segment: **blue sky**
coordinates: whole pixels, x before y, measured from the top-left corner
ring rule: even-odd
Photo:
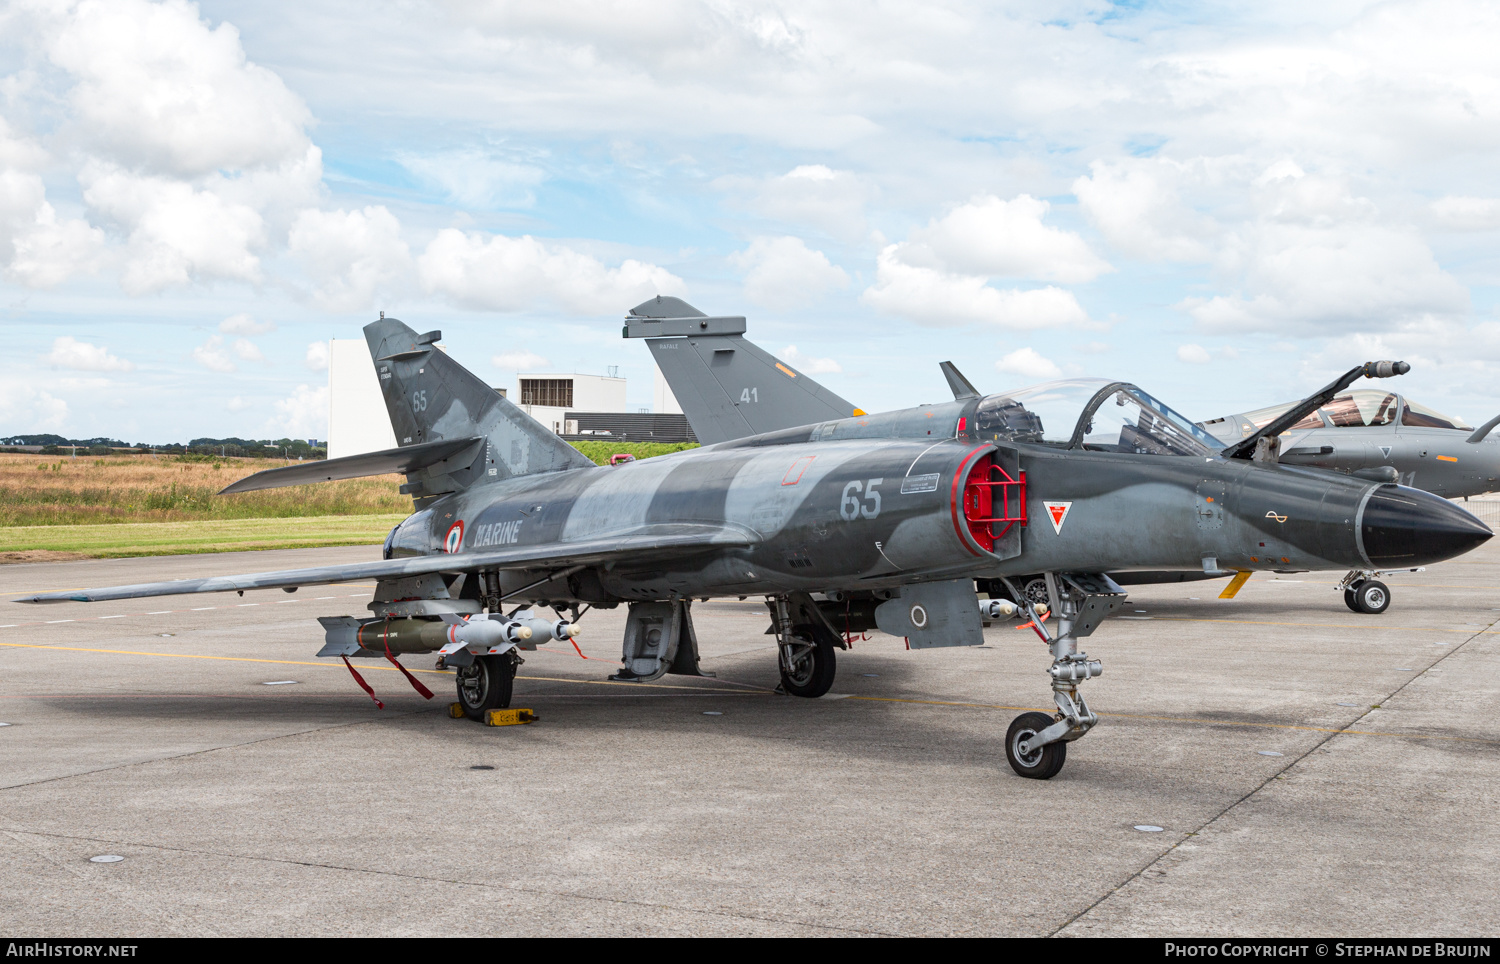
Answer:
[[[1126,378],[1200,419],[1295,397],[1368,357],[1403,357],[1415,366],[1401,386],[1428,404],[1480,422],[1500,408],[1491,372],[1500,355],[1500,199],[1493,175],[1500,142],[1500,13],[1479,3],[1230,4],[569,2],[207,3],[14,2],[0,9],[0,305],[11,353],[0,392],[0,430],[163,441],[205,435],[324,437],[327,402],[316,342],[352,336],[381,309],[423,330],[442,328],[451,354],[500,385],[519,368],[625,373],[634,405],[650,404],[650,362],[644,347],[618,338],[623,311],[656,292],[680,295],[709,313],[748,315],[752,337],[871,411],[942,398],[937,362],[952,358],[979,387],[1001,390],[1069,372]]]

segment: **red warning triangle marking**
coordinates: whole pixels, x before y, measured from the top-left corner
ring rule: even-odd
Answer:
[[[1073,503],[1069,502],[1043,502],[1048,513],[1056,533],[1060,535],[1060,530]]]

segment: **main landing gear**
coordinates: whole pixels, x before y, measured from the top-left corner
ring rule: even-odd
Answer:
[[[1049,634],[1029,593],[1019,592],[1006,580],[1012,594],[1026,612],[1036,633],[1047,643],[1054,662],[1048,670],[1058,712],[1052,715],[1038,712],[1023,713],[1011,723],[1006,736],[1006,756],[1012,768],[1019,776],[1045,780],[1057,774],[1066,760],[1066,744],[1083,737],[1099,720],[1079,692],[1079,684],[1102,674],[1102,664],[1078,649],[1078,638],[1090,635],[1104,617],[1125,605],[1125,591],[1102,573],[1046,573],[1041,577],[1045,582],[1051,612],[1058,616],[1056,637]]]
[[[1396,570],[1352,570],[1344,576],[1337,588],[1342,591],[1345,602],[1349,609],[1357,613],[1376,615],[1385,612],[1391,604],[1391,593],[1388,586],[1374,577],[1401,572],[1424,572],[1424,567]]]
[[[457,697],[465,715],[470,719],[482,721],[487,710],[508,708],[511,701],[514,681],[520,658],[513,649],[502,654],[476,656],[471,663],[456,670]]]
[[[836,673],[835,647],[844,648],[843,640],[828,623],[815,602],[805,593],[791,593],[785,596],[773,597],[766,600],[773,620],[770,632],[777,636],[781,689],[786,694],[806,698],[815,698],[825,695],[832,687]]]
[[[779,666],[782,687],[787,694],[802,697],[813,698],[824,695],[831,689],[836,673],[836,659],[833,645],[825,641],[813,641],[795,635],[778,642]]]

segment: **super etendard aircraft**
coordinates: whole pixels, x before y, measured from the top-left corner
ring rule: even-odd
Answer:
[[[629,606],[619,679],[648,681],[667,673],[700,674],[689,602],[719,596],[766,596],[786,693],[813,698],[829,691],[846,634],[874,629],[907,638],[912,649],[981,644],[984,619],[1024,617],[1049,648],[1056,714],[1024,713],[1009,726],[1005,752],[1018,775],[1046,779],[1060,770],[1067,747],[1097,723],[1078,686],[1102,671],[1078,646],[1126,598],[1107,570],[1322,568],[1434,562],[1463,552],[1491,537],[1489,528],[1453,504],[1424,492],[1255,460],[1256,443],[1230,451],[1185,418],[1129,383],[1104,381],[1078,392],[1013,392],[877,414],[844,415],[836,395],[824,400],[834,418],[614,467],[598,467],[438,350],[439,332],[421,334],[385,318],[364,328],[396,435],[398,449],[259,472],[226,488],[230,492],[395,472],[406,473],[416,511],[389,534],[381,562],[42,594],[23,601],[58,602],[303,586],[372,578],[378,581],[370,618],[326,617],[323,656],[384,658],[438,651],[455,670],[459,704],[472,718],[508,705],[520,651],[534,647],[540,635],[567,639],[584,607]],[[1329,389],[1395,372],[1399,365],[1379,361],[1354,370]],[[548,621],[504,612],[506,604],[549,607],[573,618]],[[1015,580],[1040,575],[1047,601],[1033,600]],[[978,586],[1008,599],[978,599]]]

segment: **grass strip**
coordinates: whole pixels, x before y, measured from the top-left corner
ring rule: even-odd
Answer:
[[[168,522],[0,527],[0,552],[50,551],[78,553],[95,558],[106,558],[256,550],[378,544],[406,514],[371,514],[348,516],[325,516]]]

